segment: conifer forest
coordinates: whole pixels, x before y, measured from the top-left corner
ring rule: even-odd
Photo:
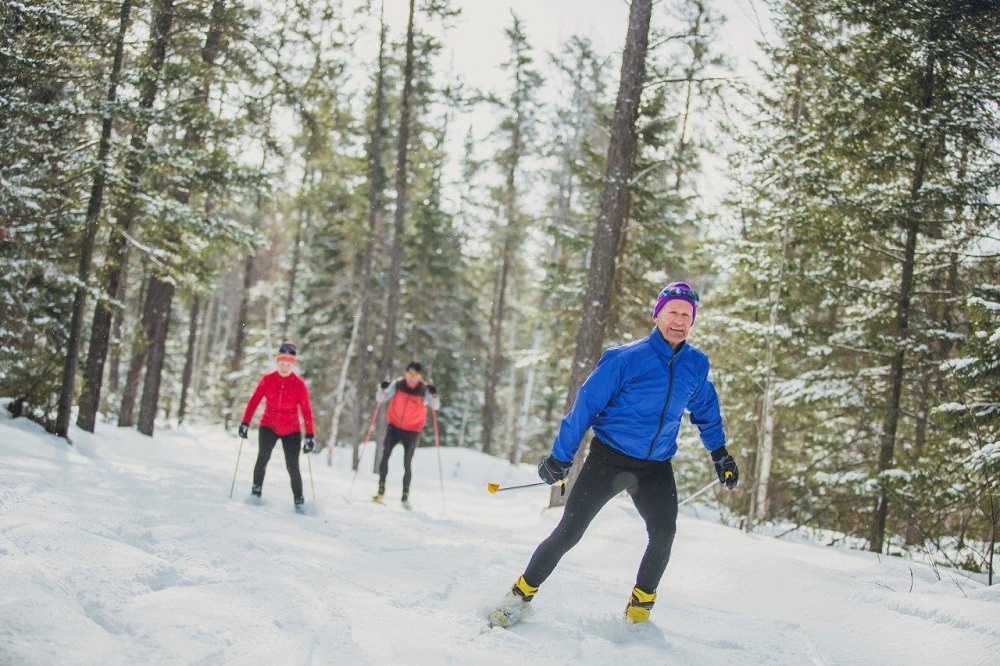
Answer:
[[[771,533],[799,530],[881,553],[919,553],[940,563],[995,575],[1000,530],[1000,3],[996,0],[739,0],[761,18],[754,65],[738,73],[718,37],[728,18],[712,0],[614,1],[613,48],[577,33],[550,50],[537,47],[540,30],[511,7],[497,26],[505,51],[480,84],[461,73],[448,39],[480,0],[0,0],[0,391],[10,410],[63,437],[104,424],[152,433],[194,420],[223,424],[219,437],[233,437],[247,399],[284,339],[299,345],[297,371],[310,386],[318,440],[357,450],[375,406],[376,387],[417,359],[442,398],[437,423],[441,445],[473,448],[515,462],[537,463],[603,349],[650,335],[655,295],[670,280],[689,281],[702,296],[690,342],[709,354],[732,453],[742,469],[739,491],[718,495],[730,524]],[[681,488],[699,488],[714,472],[694,427],[685,425],[675,471]]]

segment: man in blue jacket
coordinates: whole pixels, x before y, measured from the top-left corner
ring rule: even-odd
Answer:
[[[508,626],[519,620],[527,605],[567,551],[579,542],[592,520],[609,500],[627,490],[647,528],[648,542],[625,613],[634,622],[646,622],[656,597],[656,590],[667,565],[676,529],[678,497],[671,461],[677,450],[677,437],[683,412],[689,411],[691,422],[698,427],[703,444],[710,453],[720,480],[731,491],[738,483],[738,466],[725,447],[726,440],[716,390],[709,378],[709,360],[703,352],[685,342],[696,317],[700,297],[686,282],[673,282],[661,290],[653,310],[655,328],[647,338],[606,350],[579,391],[571,411],[564,417],[550,454],[538,466],[539,477],[549,485],[565,480],[586,430],[594,429],[590,450],[566,504],[561,521],[549,537],[538,546],[527,567],[498,608],[490,614],[491,625]]]

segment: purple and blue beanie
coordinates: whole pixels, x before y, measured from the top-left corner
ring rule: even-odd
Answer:
[[[698,294],[691,287],[687,282],[672,282],[665,287],[660,293],[653,309],[653,318],[655,319],[658,313],[666,303],[672,300],[683,300],[691,304],[693,308],[692,317],[692,325],[696,318],[698,305],[700,301]]]

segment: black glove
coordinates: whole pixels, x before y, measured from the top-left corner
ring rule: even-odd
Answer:
[[[537,469],[540,479],[548,485],[552,485],[566,478],[572,465],[572,462],[563,462],[549,455],[540,462]]]
[[[249,423],[241,423],[239,427],[238,434],[240,438],[246,439],[248,437]]]
[[[307,454],[313,452],[316,444],[314,435],[310,434],[305,435],[305,440],[302,451]]]
[[[734,459],[728,452],[724,446],[711,452],[712,457],[718,476],[720,482],[730,490],[734,489],[738,485],[739,473],[738,467]]]
[[[387,381],[382,381],[380,384],[380,388],[384,390],[388,388],[391,382]]]
[[[433,384],[428,384],[427,388],[428,392],[432,395],[436,395],[437,394],[437,390],[435,385]]]

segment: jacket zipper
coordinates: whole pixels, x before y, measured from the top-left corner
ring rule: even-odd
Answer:
[[[668,362],[669,377],[668,388],[665,401],[659,417],[659,422],[658,427],[650,443],[647,454],[646,459],[650,459],[654,449],[655,443],[663,427],[665,417],[671,397],[674,380],[673,363],[683,348],[683,343],[673,354]]]

